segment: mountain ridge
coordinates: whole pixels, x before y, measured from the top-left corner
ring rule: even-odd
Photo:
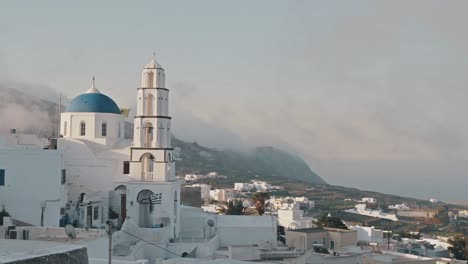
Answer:
[[[191,143],[173,137],[173,147],[180,149],[179,159],[176,166],[176,172],[179,174],[198,173],[205,174],[214,171],[237,180],[249,180],[255,178],[263,179],[282,180],[288,181],[288,179],[302,181],[313,184],[327,184],[324,180],[311,169],[303,159],[297,156],[280,149],[270,146],[265,146],[255,147],[247,151],[221,150],[202,146],[195,142]]]

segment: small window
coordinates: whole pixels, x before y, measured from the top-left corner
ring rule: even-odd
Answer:
[[[80,134],[81,136],[85,136],[86,134],[86,125],[84,121],[82,121],[80,125]]]
[[[130,174],[130,162],[128,161],[124,161],[123,164],[123,174]]]
[[[107,135],[107,123],[102,123],[101,135],[104,137],[108,136]]]
[[[121,136],[121,126],[119,122],[118,127],[118,138],[122,137]]]
[[[65,184],[66,182],[66,169],[62,169],[61,174],[61,184]]]
[[[0,169],[0,186],[5,186],[5,171],[4,169]]]
[[[68,135],[67,134],[67,123],[65,120],[64,125],[64,136]]]
[[[330,243],[330,249],[333,250],[335,249],[335,241],[331,240]]]
[[[96,220],[98,220],[99,216],[99,206],[96,206],[92,209],[94,209],[93,215],[93,219]]]

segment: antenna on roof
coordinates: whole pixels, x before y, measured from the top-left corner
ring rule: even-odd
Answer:
[[[93,74],[92,81],[92,87],[95,88],[95,77]]]

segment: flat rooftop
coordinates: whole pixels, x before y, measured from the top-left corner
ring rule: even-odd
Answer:
[[[337,232],[344,233],[357,232],[357,231],[346,229],[330,228],[324,227],[326,228],[318,227],[315,227],[311,228],[301,228],[299,229],[285,230],[291,232],[310,233],[329,232]]]
[[[26,240],[22,240],[0,239],[0,263],[8,263],[26,259],[40,258],[41,257],[48,256],[56,254],[61,254],[73,251],[82,250],[86,251],[86,247],[83,245],[77,245],[56,243],[52,242],[38,241]]]

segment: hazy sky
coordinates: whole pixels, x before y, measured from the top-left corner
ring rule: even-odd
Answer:
[[[154,50],[165,70],[170,91],[174,133],[181,138],[216,147],[241,148],[259,145],[271,145],[281,147],[302,156],[317,173],[329,183],[424,198],[455,199],[468,199],[468,118],[464,115],[468,109],[468,26],[468,1],[393,1],[271,1],[188,1],[0,1],[0,81],[30,84],[37,94],[44,89],[60,92],[71,98],[90,87],[91,76],[96,75],[97,88],[114,98],[121,108],[134,106],[142,68],[150,59]]]

